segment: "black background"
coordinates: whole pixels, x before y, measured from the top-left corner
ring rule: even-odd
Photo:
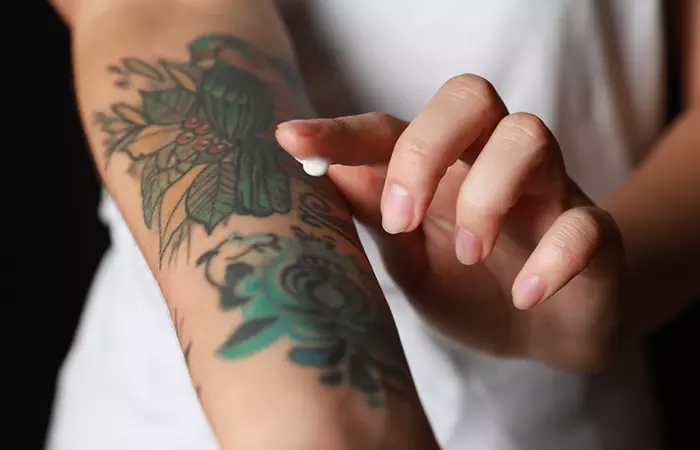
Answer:
[[[5,284],[11,287],[4,297],[9,308],[3,320],[7,334],[4,371],[11,383],[4,383],[10,396],[17,399],[16,408],[8,408],[15,433],[21,430],[22,442],[17,448],[42,449],[45,430],[49,420],[56,375],[70,344],[95,268],[108,244],[108,233],[95,214],[99,198],[99,182],[80,127],[73,91],[68,31],[47,3],[30,1],[29,20],[9,37],[4,45],[19,55],[4,57],[4,72],[13,79],[4,83],[5,111],[11,117],[4,122],[5,138],[1,146],[5,159],[5,197],[10,199],[3,214],[10,231],[5,233],[12,253],[10,272],[3,270]],[[666,439],[671,449],[698,448],[695,430],[700,424],[700,370],[696,360],[700,354],[700,304],[652,336],[649,341],[658,400],[663,413]],[[668,81],[672,96],[669,108],[669,119],[677,112],[677,74],[672,71]],[[13,18],[5,16],[6,29],[13,26]],[[674,47],[670,46],[671,63],[674,57]]]

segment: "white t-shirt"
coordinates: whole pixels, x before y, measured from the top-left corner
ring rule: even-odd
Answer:
[[[281,1],[317,110],[324,116],[379,110],[410,120],[448,77],[469,71],[492,81],[511,111],[528,111],[541,117],[559,139],[570,174],[597,201],[623,183],[660,133],[664,109],[664,70],[661,2],[654,0],[383,0]],[[448,342],[422,322],[387,275],[373,241],[361,230],[366,250],[392,308],[421,399],[441,445],[446,449],[529,450],[657,450],[657,425],[649,395],[641,353],[628,354],[605,374],[590,376],[562,373],[526,360],[503,360],[481,355]],[[145,449],[215,449],[217,443],[198,403],[162,296],[114,203],[106,196],[101,206],[101,217],[109,226],[113,243],[98,271],[76,339],[61,374],[49,442],[50,450]]]

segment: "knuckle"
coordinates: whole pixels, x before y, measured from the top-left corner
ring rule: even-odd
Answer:
[[[437,185],[447,171],[447,165],[444,165],[442,161],[429,143],[417,136],[402,136],[400,140],[397,144],[389,166],[389,173],[400,175],[406,184],[418,186],[421,185]]]
[[[530,113],[519,112],[508,115],[501,121],[501,125],[506,129],[508,138],[518,143],[526,144],[527,148],[534,152],[541,152],[547,149],[550,139],[550,133],[548,128],[540,118]]]
[[[424,140],[416,136],[402,136],[396,146],[395,153],[402,161],[410,163],[423,164],[429,161],[431,153],[431,146]]]
[[[401,120],[385,112],[371,112],[366,114],[370,122],[376,124],[378,133],[382,136],[393,136],[401,129],[403,124]]]
[[[588,214],[590,220],[594,222],[596,226],[595,243],[595,249],[601,252],[605,252],[611,261],[620,264],[624,258],[625,254],[625,249],[622,234],[616,221],[612,214],[607,210],[597,207],[585,207],[580,209],[584,210],[584,214]]]
[[[495,105],[497,96],[496,91],[492,84],[484,78],[473,74],[461,74],[450,79],[445,83],[443,88],[445,92],[461,100],[468,100],[476,98],[486,107]]]
[[[561,260],[575,260],[582,263],[591,258],[593,254],[597,249],[602,239],[602,229],[599,221],[595,215],[587,208],[580,208],[567,211],[564,217],[552,240],[552,245]]]
[[[394,117],[387,113],[378,111],[373,111],[366,114],[367,117],[372,121],[377,123],[381,125],[394,123],[396,120]]]
[[[485,193],[477,191],[467,188],[463,188],[458,196],[458,215],[463,216],[473,221],[478,220],[491,222],[506,215],[509,209],[508,205],[504,202],[498,201],[499,199]],[[464,214],[459,214],[460,212],[464,212]]]
[[[353,130],[350,124],[346,119],[342,118],[331,118],[331,121],[338,131],[344,134],[351,134]]]
[[[596,243],[600,241],[602,231],[600,217],[598,214],[597,209],[591,208],[576,208],[569,211],[567,215],[567,224],[576,232],[580,239],[582,239],[590,243]]]

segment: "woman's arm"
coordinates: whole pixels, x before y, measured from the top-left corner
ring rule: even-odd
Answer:
[[[663,324],[700,295],[700,177],[700,3],[693,1],[673,2],[672,16],[677,19],[673,27],[681,43],[681,65],[684,81],[684,109],[671,125],[647,160],[632,178],[607,200],[605,207],[612,213],[620,227],[626,246],[626,283],[624,300],[629,334],[633,337]]]
[[[273,6],[267,1],[239,0],[193,2],[169,0],[145,1],[111,0],[75,2],[64,0],[57,5],[71,26],[78,99],[97,166],[109,192],[118,205],[161,288],[173,318],[193,381],[207,416],[224,449],[241,449],[432,448],[435,444],[412,383],[388,309],[356,235],[345,205],[327,180],[311,178],[277,144],[273,133],[278,122],[312,114],[293,64],[291,46]]]

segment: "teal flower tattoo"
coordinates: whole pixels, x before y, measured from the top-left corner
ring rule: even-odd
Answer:
[[[319,370],[319,381],[328,386],[341,386],[346,383],[365,394],[369,405],[381,408],[387,393],[402,395],[408,383],[407,372],[399,342],[391,330],[387,312],[379,308],[377,292],[371,292],[367,286],[372,286],[371,273],[351,257],[338,252],[332,240],[313,236],[293,226],[291,237],[270,233],[232,234],[216,248],[200,257],[196,264],[203,265],[207,280],[219,290],[220,305],[224,310],[241,309],[243,320],[216,352],[220,358],[239,360],[263,351],[283,337],[291,339],[294,344],[289,353],[289,360],[303,367]]]

